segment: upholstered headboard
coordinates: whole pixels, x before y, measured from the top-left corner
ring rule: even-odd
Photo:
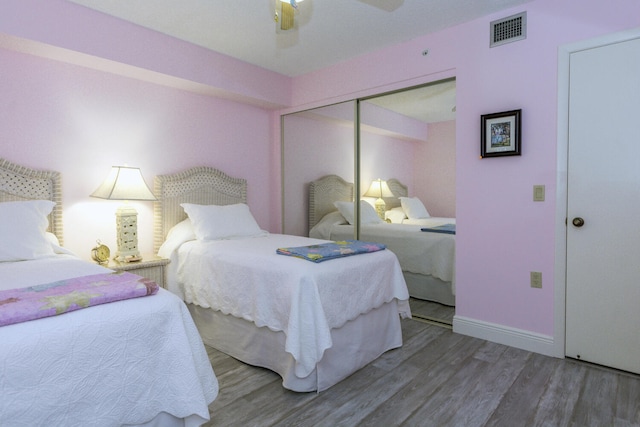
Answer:
[[[63,242],[63,226],[62,193],[61,174],[58,172],[37,170],[15,164],[4,159],[0,159],[0,202],[32,200],[50,200],[56,203],[51,214],[49,216],[49,226],[48,231],[56,235],[62,246]]]
[[[196,167],[174,174],[156,176],[154,180],[154,193],[158,200],[154,204],[154,250],[156,254],[172,227],[186,218],[187,216],[180,204],[187,203],[206,205],[226,205],[247,202],[247,183],[245,179],[233,178],[221,171],[210,167]]]
[[[309,184],[309,201],[308,205],[309,215],[309,230],[315,226],[325,215],[336,210],[333,202],[340,201],[353,201],[354,187],[353,183],[348,182],[336,175],[328,175],[314,181]],[[386,182],[395,197],[384,198],[387,210],[401,205],[399,197],[408,197],[408,187],[397,179],[391,178]]]

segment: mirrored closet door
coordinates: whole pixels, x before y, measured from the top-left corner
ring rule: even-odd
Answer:
[[[285,233],[334,240],[354,238],[388,243],[389,236],[378,237],[378,232],[391,231],[395,244],[402,248],[412,248],[409,236],[405,242],[403,235],[421,235],[420,227],[410,231],[401,224],[406,217],[400,203],[399,196],[412,198],[432,217],[455,218],[455,79],[448,79],[418,87],[282,116],[283,192],[283,229]],[[425,274],[414,275],[404,272],[411,294],[425,300],[437,301],[432,307],[441,313],[426,316],[442,318],[445,323],[451,323],[455,301],[451,274],[444,274],[444,280],[426,277],[430,291],[423,293]],[[396,222],[389,227],[371,228],[370,224]],[[404,271],[408,259],[396,251]],[[454,242],[448,246],[453,263]],[[339,213],[333,202],[337,202],[342,208]],[[453,242],[454,236],[442,239]],[[431,286],[435,286],[436,294],[432,293]]]
[[[354,144],[355,122],[355,100],[286,115],[282,117],[283,208],[283,233],[304,236],[309,236],[309,184],[318,178],[330,175],[339,176],[352,183],[355,176],[355,153]]]

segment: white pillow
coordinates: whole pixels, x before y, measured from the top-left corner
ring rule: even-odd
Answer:
[[[0,261],[18,261],[35,259],[54,255],[51,242],[45,235],[48,224],[48,216],[55,205],[53,201],[41,200],[28,201],[6,202],[0,203]]]
[[[185,203],[181,205],[189,217],[193,226],[196,238],[199,240],[220,240],[244,237],[252,237],[266,234],[266,232],[260,229],[257,223],[251,213],[248,206],[244,203],[223,206],[215,205],[201,205]]]
[[[341,213],[337,211],[332,211],[324,216],[309,232],[309,237],[318,238],[320,239],[331,240],[331,234],[334,226],[346,224],[347,222]]]
[[[366,201],[362,200],[360,202],[360,225],[369,224],[378,224],[384,222],[378,215],[374,207]]]
[[[395,207],[385,212],[385,219],[389,220],[392,223],[400,224],[407,218],[405,213],[402,207]]]
[[[46,239],[50,242],[54,254],[62,254],[75,255],[73,252],[61,246],[57,237],[57,236],[52,233],[46,231],[45,235]]]
[[[335,201],[334,205],[342,215],[346,221],[350,224],[354,224],[354,206],[353,202]]]
[[[361,200],[360,203],[360,224],[370,224],[383,223],[382,219],[378,216],[375,210],[368,202]],[[354,204],[351,202],[336,201],[334,205],[349,224],[353,225],[355,221],[354,218]]]
[[[421,201],[416,197],[411,198],[405,197],[400,197],[401,205],[405,213],[409,219],[416,219],[427,218],[431,216]]]
[[[187,241],[196,240],[196,236],[190,219],[186,217],[186,219],[172,227],[167,235],[167,237],[159,249],[158,255],[164,258],[171,258],[172,253],[181,245]]]

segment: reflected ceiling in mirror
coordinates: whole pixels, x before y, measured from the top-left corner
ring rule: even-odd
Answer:
[[[455,120],[456,100],[456,83],[455,79],[449,79],[432,84],[367,99],[366,101],[381,107],[415,119],[427,123],[434,123]]]

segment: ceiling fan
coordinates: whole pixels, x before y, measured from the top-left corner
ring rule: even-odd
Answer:
[[[305,0],[275,0],[276,5],[274,15],[274,20],[276,23],[276,31],[286,31],[294,28],[294,17],[298,10],[298,4],[303,2]],[[400,7],[404,2],[404,0],[357,0],[370,6],[375,7],[388,12],[391,12]]]
[[[276,8],[274,16],[274,20],[276,23],[277,29],[285,31],[294,28],[294,15],[298,8],[298,4],[305,0],[276,0]]]

